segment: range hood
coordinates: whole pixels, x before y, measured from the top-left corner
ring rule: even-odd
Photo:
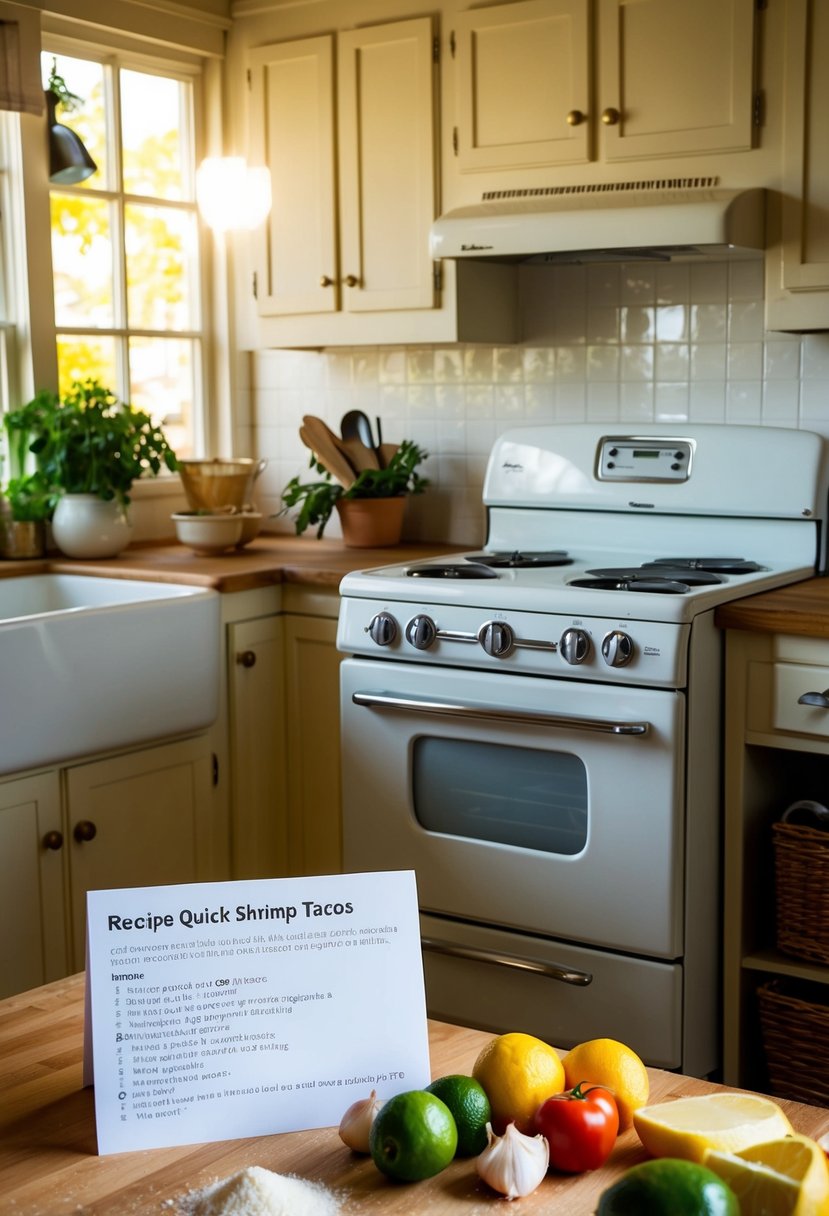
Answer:
[[[614,261],[694,261],[756,256],[765,248],[765,191],[761,189],[717,189],[714,178],[662,182],[637,182],[614,186],[554,187],[486,193],[480,203],[447,212],[431,225],[430,244],[432,258],[488,259],[542,263],[572,263]]]

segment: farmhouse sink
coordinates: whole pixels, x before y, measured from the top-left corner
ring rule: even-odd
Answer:
[[[0,579],[0,775],[208,727],[218,714],[220,651],[219,595],[212,590],[159,583],[49,573]]]

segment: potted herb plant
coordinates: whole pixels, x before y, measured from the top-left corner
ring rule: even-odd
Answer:
[[[10,412],[5,419],[12,475],[19,472],[27,452],[33,455],[36,469],[55,498],[51,532],[60,550],[72,557],[110,557],[118,554],[130,540],[131,528],[127,513],[133,483],[143,476],[156,476],[164,466],[174,472],[178,465],[161,429],[155,425],[149,414],[119,400],[115,394],[94,378],[74,382],[62,400],[55,392],[43,391],[19,410]]]
[[[312,456],[309,466],[321,475],[319,480],[304,482],[298,477],[293,478],[282,492],[283,513],[299,506],[295,522],[296,533],[300,535],[310,526],[316,526],[316,537],[320,539],[335,507],[339,515],[345,544],[350,547],[380,547],[398,543],[401,535],[404,511],[408,495],[422,493],[429,481],[417,472],[417,467],[428,454],[410,440],[404,440],[389,459],[383,469],[364,469],[348,488],[334,481],[325,466]]]

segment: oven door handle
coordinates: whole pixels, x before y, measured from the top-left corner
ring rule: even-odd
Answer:
[[[546,714],[506,708],[493,709],[472,704],[441,701],[430,698],[411,696],[398,696],[384,692],[355,691],[352,695],[353,703],[362,707],[406,710],[430,714],[515,723],[574,729],[628,736],[646,736],[651,726],[646,722],[617,722],[609,720],[577,717],[570,715]]]
[[[432,952],[468,960],[494,964],[545,976],[554,980],[576,986],[587,986],[593,981],[592,974],[563,967],[556,964],[491,950],[462,945],[435,938],[421,937],[422,948]]]

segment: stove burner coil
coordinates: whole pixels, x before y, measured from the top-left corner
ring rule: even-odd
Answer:
[[[642,580],[668,580],[680,582],[689,587],[723,584],[725,579],[712,572],[679,566],[675,567],[651,562],[638,567],[607,568],[591,569],[586,571],[586,575],[591,575],[599,579]]]
[[[691,557],[689,558],[660,558],[644,564],[643,568],[668,566],[672,568],[686,570],[690,569],[728,574],[736,574],[762,572],[767,568],[753,561],[742,558],[728,557]]]
[[[466,561],[483,564],[495,568],[542,568],[572,564],[573,560],[566,551],[544,551],[524,553],[517,550],[511,552],[507,551],[466,555]]]
[[[406,572],[408,577],[417,578],[446,579],[486,579],[499,577],[495,571],[484,565],[469,563],[433,563],[410,567]]]
[[[689,583],[661,577],[621,577],[618,571],[616,577],[612,577],[605,572],[603,577],[581,578],[570,581],[567,586],[593,589],[632,592],[670,594],[686,594],[692,589]]]

